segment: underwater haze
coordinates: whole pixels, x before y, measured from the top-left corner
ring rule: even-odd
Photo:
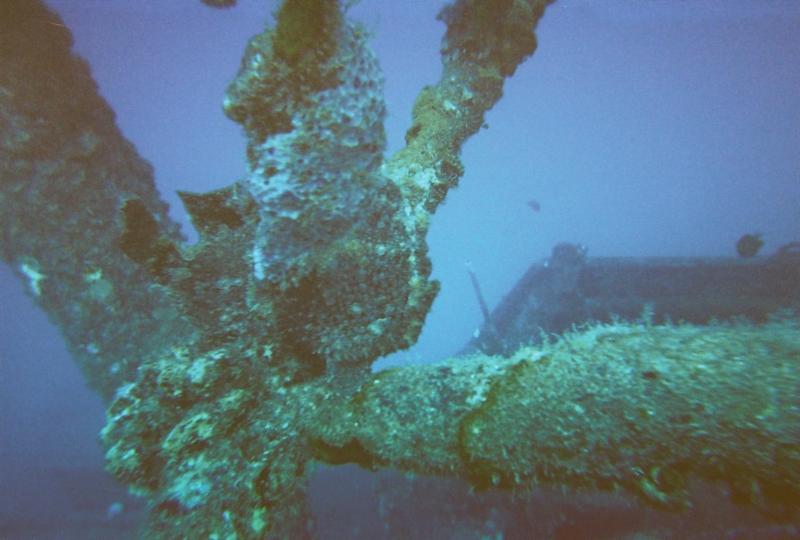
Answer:
[[[746,233],[761,235],[764,256],[800,237],[800,3],[792,0],[649,0],[559,0],[549,7],[537,29],[538,49],[505,84],[503,97],[486,116],[486,124],[461,150],[466,173],[431,220],[429,241],[432,277],[442,283],[416,346],[378,360],[374,368],[430,363],[457,354],[485,322],[466,265],[475,273],[489,309],[494,309],[531,266],[548,258],[554,246],[563,242],[584,245],[590,257],[736,257],[736,242]],[[279,5],[276,1],[240,0],[233,9],[213,9],[196,0],[45,0],[74,35],[74,51],[88,61],[100,92],[114,110],[119,128],[154,169],[159,192],[170,205],[169,214],[192,242],[198,238],[175,191],[205,192],[231,184],[247,174],[246,135],[221,110],[225,89],[236,75],[247,40],[262,29]],[[105,405],[85,384],[58,331],[32,301],[30,292],[6,264],[0,267],[0,539],[131,538],[144,515],[144,506],[102,472],[104,459],[97,436],[105,420]],[[403,147],[415,98],[424,86],[436,83],[441,71],[440,44],[445,26],[435,18],[445,2],[422,0],[360,0],[348,12],[366,26],[385,77],[387,156]],[[404,482],[401,475],[367,473],[349,466],[321,469],[311,483],[311,499],[321,538],[399,538],[386,534],[376,494]],[[603,538],[634,538],[619,522],[639,523],[640,511],[629,503],[546,493],[536,500],[540,507],[568,513],[574,528],[563,528],[559,538],[587,538],[583,522],[613,531]],[[799,524],[732,532],[730,538],[800,538]],[[434,520],[434,509],[408,504],[403,519]],[[466,529],[438,531],[436,538],[479,538]],[[414,496],[448,496],[448,489],[415,487]],[[498,526],[484,530],[484,538],[516,537]],[[343,485],[351,486],[345,501],[337,492]]]

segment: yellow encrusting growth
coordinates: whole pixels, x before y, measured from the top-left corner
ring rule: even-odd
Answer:
[[[316,63],[326,60],[336,46],[335,39],[336,25],[331,23],[338,20],[340,16],[338,2],[333,0],[284,0],[276,15],[276,28],[273,38],[273,45],[276,55],[290,64],[294,64],[303,60]]]

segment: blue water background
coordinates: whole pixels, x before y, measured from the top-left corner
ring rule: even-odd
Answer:
[[[749,231],[764,234],[766,254],[800,236],[800,5],[792,1],[608,1],[562,0],[549,8],[538,32],[540,49],[507,83],[504,98],[487,116],[488,126],[463,147],[466,175],[433,219],[429,238],[435,275],[443,285],[417,346],[380,361],[380,365],[426,362],[446,357],[465,343],[482,320],[464,265],[471,262],[491,309],[533,261],[544,258],[558,241],[583,242],[591,255],[638,256],[673,255],[733,255],[736,238]],[[196,0],[47,0],[74,32],[77,52],[89,60],[101,92],[113,107],[122,130],[155,169],[158,187],[191,238],[186,214],[174,193],[177,189],[201,192],[226,185],[244,175],[244,140],[238,126],[226,119],[220,110],[224,88],[236,73],[246,39],[259,30],[276,2],[243,0],[231,11],[213,11]],[[76,496],[64,496],[65,485],[82,494],[87,512],[102,510],[121,495],[110,488],[94,497],[90,486],[100,483],[93,475],[103,464],[97,437],[104,415],[102,403],[87,389],[68,356],[57,331],[33,305],[7,267],[1,267],[0,282],[0,521],[21,517],[62,519],[65,509],[74,516]],[[438,47],[444,26],[434,18],[442,3],[426,0],[363,0],[350,11],[374,33],[373,45],[385,70],[389,153],[401,147],[415,96],[423,85],[435,82],[439,73]],[[537,200],[542,210],[533,213],[526,201]]]

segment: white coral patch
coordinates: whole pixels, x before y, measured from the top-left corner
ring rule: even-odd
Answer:
[[[33,293],[37,297],[41,295],[41,283],[47,276],[39,271],[33,263],[23,262],[20,266],[20,271],[26,276],[30,288]]]

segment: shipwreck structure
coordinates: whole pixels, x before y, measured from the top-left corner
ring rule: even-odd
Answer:
[[[484,315],[484,324],[458,354],[465,355],[477,353],[511,355],[523,346],[538,345],[582,325],[623,321],[653,324],[687,323],[701,325],[717,322],[739,320],[762,323],[778,312],[792,312],[800,308],[800,256],[796,242],[785,245],[771,256],[752,259],[725,257],[654,257],[644,258],[600,257],[588,258],[585,246],[563,243],[556,246],[548,259],[533,264],[490,314],[476,287],[479,305]],[[470,272],[471,279],[477,284],[477,278]]]
[[[311,535],[305,496],[308,462],[349,463],[464,478],[476,487],[527,491],[539,485],[629,491],[652,505],[680,510],[690,504],[688,483],[693,476],[727,484],[737,502],[757,508],[776,521],[794,519],[800,507],[800,325],[794,315],[752,323],[683,325],[613,322],[566,333],[554,342],[520,349],[509,357],[488,354],[371,374],[374,359],[414,343],[439,285],[431,279],[425,239],[429,218],[461,176],[460,145],[482,126],[485,112],[501,97],[504,81],[536,47],[535,27],[549,3],[545,0],[455,1],[439,14],[447,29],[442,43],[442,79],[419,92],[405,148],[383,160],[381,76],[362,30],[347,20],[342,6],[330,0],[284,0],[274,26],[250,40],[240,72],[225,97],[225,110],[247,132],[249,168],[243,180],[214,193],[181,195],[201,238],[197,245],[185,245],[156,192],[151,170],[115,127],[113,111],[100,99],[86,63],[71,53],[71,33],[39,0],[6,0],[0,10],[0,255],[26,284],[29,293],[59,327],[89,382],[109,403],[103,437],[109,471],[151,502],[146,538],[285,538]],[[231,1],[206,1],[224,7]]]

